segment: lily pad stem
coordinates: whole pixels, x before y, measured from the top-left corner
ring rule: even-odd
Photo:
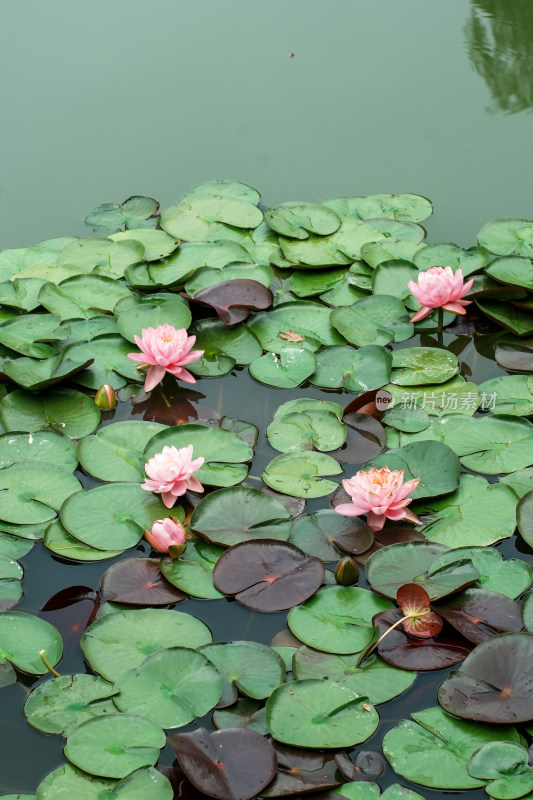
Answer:
[[[60,673],[57,672],[52,666],[47,659],[45,655],[45,650],[40,650],[39,655],[43,663],[50,673],[56,677],[60,677]]]
[[[365,658],[369,656],[378,646],[381,641],[392,631],[405,621],[411,619],[413,615],[410,614],[405,616],[400,619],[395,623],[388,628],[379,638],[368,651],[365,655]],[[428,609],[424,611],[416,614],[416,618],[426,615],[430,613],[431,609]]]
[[[443,328],[443,321],[444,311],[442,306],[441,305],[438,309],[438,327],[437,325],[438,334],[442,334]]]

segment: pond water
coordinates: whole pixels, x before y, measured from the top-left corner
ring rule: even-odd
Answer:
[[[9,78],[4,88],[0,190],[0,248],[20,247],[54,236],[86,236],[82,217],[99,203],[143,193],[158,198],[164,208],[202,180],[227,176],[259,188],[268,207],[289,199],[316,201],[332,197],[390,192],[415,192],[431,198],[436,212],[426,224],[429,242],[453,242],[468,248],[485,221],[502,216],[531,217],[530,145],[533,132],[533,8],[528,0],[412,0],[363,3],[358,0],[337,0],[332,4],[273,0],[267,5],[250,4],[247,0],[200,0],[192,5],[166,0],[153,4],[95,0],[84,9],[65,0],[51,0],[44,11],[38,3],[22,0],[4,11],[5,42],[0,53],[0,68]],[[189,400],[191,419],[223,414],[255,423],[261,432],[251,473],[259,476],[274,454],[264,433],[277,407],[293,397],[327,397],[346,406],[352,394],[321,391],[312,385],[284,391],[257,384],[244,368],[222,378],[199,379],[193,393],[178,389],[172,402]],[[21,707],[35,680],[21,677],[16,685],[1,690],[0,792],[34,792],[41,779],[63,760],[61,737],[44,735],[28,726]],[[76,584],[98,587],[101,574],[112,562],[82,566],[53,556],[39,543],[24,560],[24,598],[16,609],[36,613],[57,590]],[[234,602],[186,600],[178,608],[205,620],[215,640],[249,639],[267,643],[286,625],[286,613],[254,614]],[[384,732],[413,711],[433,705],[446,670],[419,675],[409,693],[379,707],[381,725],[363,749],[379,750]],[[480,336],[464,337],[460,371],[477,383],[505,373],[492,359]],[[62,674],[85,671],[77,633],[66,639]],[[149,407],[123,403],[103,421],[155,418]],[[531,550],[513,538],[498,547],[507,556],[533,562]],[[418,787],[401,780],[430,799],[450,794]],[[383,788],[398,779],[389,767],[378,781]],[[325,498],[307,503],[306,511],[327,507]],[[160,762],[171,765],[174,755],[168,747]],[[451,332],[444,337],[445,346],[462,340]],[[141,543],[135,553],[148,556],[149,546]],[[76,472],[86,487],[92,479]],[[483,789],[468,796],[485,797]]]

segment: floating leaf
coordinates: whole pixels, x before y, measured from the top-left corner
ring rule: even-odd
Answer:
[[[478,235],[478,243],[494,254],[501,255],[512,255],[528,257],[531,253],[531,249],[533,245],[533,225],[529,220],[522,218],[505,217],[492,220],[482,227]]]
[[[477,644],[498,634],[519,631],[523,628],[519,605],[510,598],[499,593],[476,588],[469,588],[454,597],[448,598],[435,605],[435,610],[464,637],[475,644]]]
[[[17,463],[24,463],[28,462],[39,463],[45,462],[61,467],[65,470],[73,471],[77,468],[76,450],[75,446],[67,436],[52,430],[29,433],[9,433],[0,435],[0,470]]]
[[[196,193],[187,196],[179,203],[162,211],[160,223],[163,230],[172,236],[189,241],[204,242],[209,239],[212,227],[219,222],[238,228],[256,228],[263,220],[263,215],[260,209],[254,204],[246,200],[225,195],[216,195],[209,193]]]
[[[387,466],[392,470],[404,470],[404,481],[419,478],[420,482],[412,494],[412,498],[432,497],[453,492],[459,485],[460,466],[458,457],[449,446],[440,442],[430,441],[418,441],[407,444],[402,447],[392,449],[373,458],[365,467],[365,470],[373,466],[379,468]]]
[[[319,680],[311,679],[284,684],[276,689],[266,703],[266,720],[270,733],[278,741],[295,746],[322,748],[350,747],[368,739],[377,728],[379,717],[373,706],[346,686]]]
[[[118,329],[122,336],[130,342],[135,343],[135,335],[141,336],[142,329],[151,327],[156,328],[172,319],[172,325],[176,328],[188,328],[191,322],[191,315],[187,301],[178,295],[153,293],[145,296],[129,296],[122,299],[115,305],[113,312],[117,319]]]
[[[357,206],[357,213],[364,219],[379,217],[391,218],[402,221],[421,222],[431,215],[433,210],[430,200],[418,195],[406,193],[397,195],[389,194],[376,194],[362,199]]]
[[[529,416],[533,414],[533,375],[514,375],[495,378],[480,384],[479,388],[482,398],[481,408],[488,409],[499,415],[506,415]]]
[[[188,540],[183,554],[177,559],[165,558],[160,563],[160,568],[162,573],[168,581],[182,591],[194,597],[209,599],[217,599],[225,596],[214,587],[212,575],[215,566],[224,549],[200,540]]]
[[[120,560],[107,569],[102,577],[101,586],[101,591],[105,600],[128,605],[145,606],[153,606],[173,604],[186,599],[186,595],[170,584],[160,572],[160,559],[140,558],[132,558]]]
[[[77,456],[83,468],[91,475],[105,481],[143,481],[145,476],[143,452],[148,441],[158,432],[167,430],[166,426],[156,423],[135,420],[112,423],[101,429],[94,435],[84,437],[77,447]]]
[[[218,729],[227,728],[244,727],[256,731],[264,736],[268,735],[268,731],[265,720],[265,708],[259,702],[250,700],[246,698],[239,698],[234,706],[226,709],[214,710],[212,720],[214,727]]]
[[[81,484],[72,474],[53,464],[47,464],[45,469],[37,463],[22,461],[0,471],[0,519],[19,524],[38,524],[51,520],[67,498],[81,489]]]
[[[516,558],[504,560],[502,555],[498,550],[486,547],[461,547],[444,552],[437,559],[435,566],[450,564],[465,558],[471,560],[481,576],[472,587],[501,593],[513,599],[523,593],[529,586],[532,580],[532,574],[531,567],[526,562]]]
[[[317,362],[313,353],[302,347],[282,347],[279,354],[269,353],[253,360],[249,366],[250,373],[257,381],[282,388],[293,388],[300,385],[303,381],[315,372]]]
[[[10,662],[23,671],[35,675],[43,675],[48,671],[39,654],[42,650],[48,663],[55,666],[62,656],[62,643],[61,638],[57,630],[47,622],[35,616],[23,612],[9,611],[0,611],[0,664]]]
[[[65,736],[82,722],[95,716],[112,713],[116,710],[111,697],[116,691],[112,684],[97,676],[78,674],[76,675],[65,675],[54,678],[39,686],[31,692],[24,706],[24,712],[31,725],[46,733],[57,733]]]
[[[250,542],[243,542],[228,549],[219,559],[214,569],[213,580],[215,587],[224,594],[233,595],[242,605],[255,610],[272,612],[287,609],[301,603],[317,591],[321,585],[324,577],[324,566],[320,559],[309,557],[292,544],[263,539]]]
[[[80,392],[68,389],[59,389],[49,393],[42,393],[37,396],[21,390],[17,390],[5,396],[0,405],[0,421],[7,431],[36,431],[49,427],[72,438],[80,438],[91,433],[99,425],[100,413],[93,400]]]
[[[267,429],[267,438],[273,448],[283,453],[315,449],[321,452],[335,450],[344,444],[347,432],[338,415],[328,410],[316,410],[310,409],[306,411],[300,411],[281,415],[272,422]]]
[[[392,356],[384,347],[376,345],[367,345],[356,349],[348,345],[342,346],[321,347],[316,356],[316,370],[310,377],[310,383],[327,388],[339,388],[343,387],[351,391],[365,391],[383,386],[390,380]]]
[[[173,800],[173,790],[167,778],[154,768],[146,767],[135,770],[120,781],[108,779],[100,779],[81,771],[70,764],[66,764],[57,768],[44,779],[37,789],[38,795],[38,800],[58,800],[63,797],[68,798],[76,797],[80,800],[103,800],[104,795],[110,793],[114,800]]]
[[[412,336],[413,328],[403,304],[399,299],[388,295],[374,295],[358,301],[350,307],[334,309],[331,313],[331,324],[350,342],[360,347],[366,345],[386,345],[393,341],[400,342]]]
[[[92,275],[81,275],[66,279],[56,286],[51,283],[46,283],[39,293],[39,303],[52,313],[58,315],[62,320],[79,319],[88,319],[106,311],[111,312],[115,304],[124,297],[128,297],[131,293],[125,284],[108,277]]]
[[[57,348],[50,342],[58,342],[62,337],[62,332],[57,329],[60,324],[60,317],[50,314],[26,314],[7,320],[0,325],[0,343],[7,347],[24,355],[35,358],[47,358],[57,353]]]
[[[374,537],[372,532],[363,520],[357,517],[348,517],[326,509],[310,514],[304,514],[294,520],[291,531],[290,541],[308,555],[318,557],[325,561],[332,561],[337,559],[346,552],[356,554],[366,551],[372,545]]]
[[[304,340],[301,346],[308,350],[317,351],[321,345],[340,345],[345,344],[344,338],[335,330],[330,321],[330,309],[319,303],[306,301],[286,302],[267,313],[261,312],[253,315],[248,324],[260,341],[263,350],[279,354],[286,346],[286,341],[280,337],[280,333],[290,330],[303,336]]]
[[[271,229],[282,235],[298,239],[307,239],[310,233],[317,234],[323,236],[333,233],[339,228],[341,221],[338,215],[332,210],[322,205],[300,202],[286,202],[276,208],[268,210],[265,216],[265,220]]]
[[[457,357],[451,352],[434,348],[414,347],[394,351],[392,355],[392,364],[391,383],[402,386],[423,385],[444,383],[453,377],[459,370]]]
[[[153,609],[116,611],[100,618],[87,629],[81,640],[81,647],[92,668],[110,681],[114,681],[127,670],[135,668],[141,664],[147,656],[164,649],[176,647],[198,647],[211,641],[211,635],[208,628],[201,621],[190,615],[173,610]]]
[[[460,268],[464,277],[483,268],[487,262],[489,255],[488,251],[483,248],[475,247],[465,250],[454,244],[429,244],[425,247],[419,249],[413,257],[413,261],[420,270],[426,270],[435,266],[451,266],[454,273]]]
[[[115,557],[120,554],[123,550],[99,550],[83,544],[68,534],[68,533],[57,519],[48,524],[44,531],[43,542],[46,548],[57,555],[67,559],[82,561],[97,561]]]
[[[252,698],[263,699],[269,697],[276,687],[284,682],[286,672],[284,663],[280,656],[272,649],[258,642],[239,641],[227,643],[216,643],[205,645],[200,650],[216,667],[222,677],[222,693],[217,708],[233,705],[237,700],[237,691]]]
[[[264,482],[273,489],[293,496],[306,498],[321,497],[331,493],[339,485],[332,481],[324,480],[324,476],[339,474],[343,470],[333,458],[321,453],[310,451],[304,454],[297,452],[283,454],[274,458],[266,467],[262,477]]]
[[[115,231],[126,228],[156,227],[158,223],[159,202],[151,198],[142,196],[132,196],[125,200],[122,204],[106,203],[99,206],[85,217],[85,223],[94,230],[101,229]]]

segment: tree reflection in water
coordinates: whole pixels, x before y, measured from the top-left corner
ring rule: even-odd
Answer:
[[[503,111],[512,115],[533,107],[533,0],[472,0],[472,7],[470,17],[465,26],[468,54],[473,67],[484,79],[491,93],[493,102],[489,108],[491,112]]]

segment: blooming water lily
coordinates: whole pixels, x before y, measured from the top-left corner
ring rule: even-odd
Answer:
[[[142,353],[129,353],[128,357],[142,365],[138,368],[150,367],[146,376],[144,389],[149,392],[162,380],[166,372],[187,383],[196,383],[195,378],[183,366],[203,356],[204,350],[191,350],[196,340],[196,336],[188,336],[185,329],[175,329],[171,324],[163,324],[154,329],[150,327],[142,330],[142,337],[135,335],[135,341]]]
[[[461,299],[470,291],[473,284],[473,278],[465,283],[460,268],[454,274],[450,266],[442,267],[436,266],[418,274],[418,282],[408,281],[408,288],[414,296],[421,304],[422,308],[411,317],[411,322],[416,322],[425,318],[437,307],[455,314],[465,314],[464,306],[473,302]]]
[[[143,489],[161,494],[163,502],[168,509],[176,503],[177,497],[182,495],[188,490],[203,492],[203,486],[197,478],[193,477],[193,473],[199,469],[204,463],[204,457],[199,457],[193,460],[193,444],[186,447],[178,449],[174,446],[164,446],[162,452],[153,456],[145,465],[145,469],[148,479],[141,485]]]
[[[413,479],[404,483],[404,470],[391,470],[385,465],[381,470],[373,466],[368,472],[360,471],[353,477],[342,481],[344,489],[351,496],[351,502],[337,505],[335,509],[338,513],[348,516],[358,516],[366,513],[368,525],[372,530],[377,531],[382,529],[386,518],[396,521],[403,519],[407,519],[417,524],[422,522],[411,512],[405,508],[413,499],[408,497],[419,484],[419,478]]]

